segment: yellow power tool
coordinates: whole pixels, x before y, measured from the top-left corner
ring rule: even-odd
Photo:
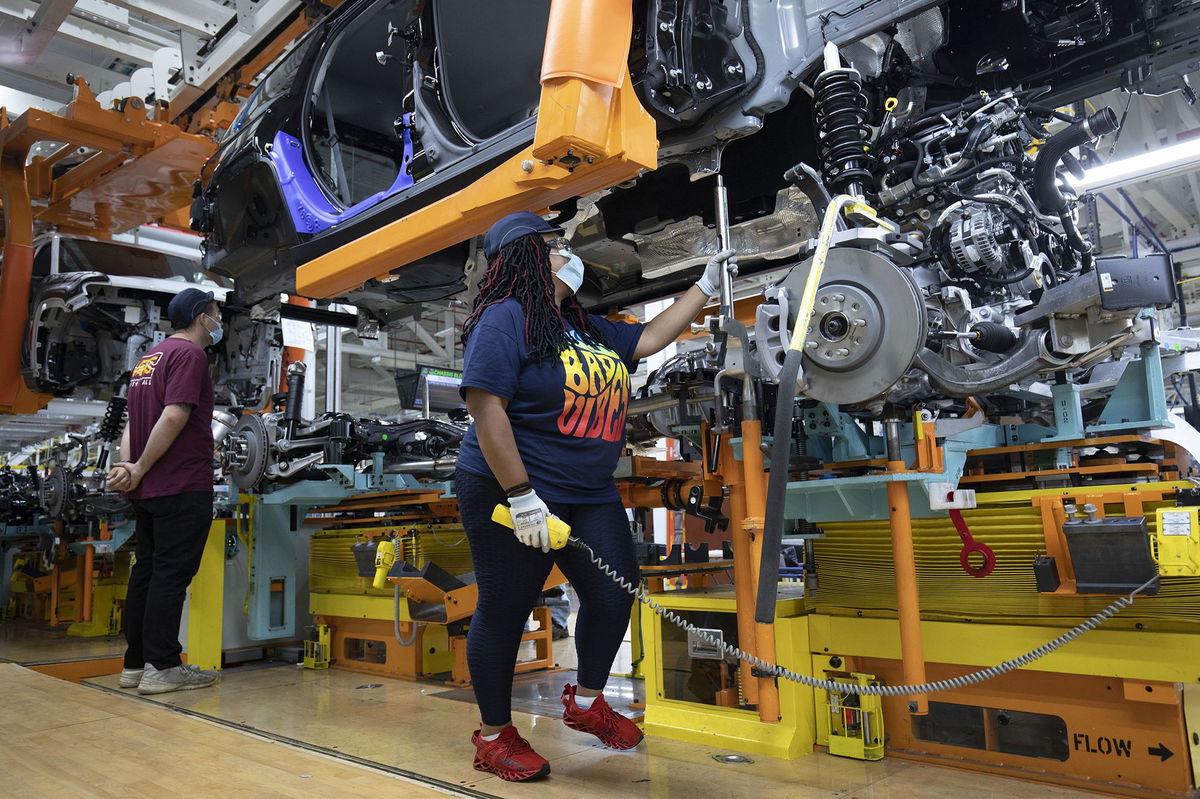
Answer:
[[[547,526],[549,531],[551,548],[556,550],[564,548],[569,543],[571,530],[570,526],[556,517],[551,516],[547,517]],[[491,518],[493,522],[500,524],[511,529],[515,529],[512,519],[510,507],[502,504],[497,504]]]
[[[393,541],[385,538],[379,542],[375,558],[375,576],[372,584],[375,589],[383,589],[386,585],[386,579],[388,574],[395,562],[396,556],[396,547]]]

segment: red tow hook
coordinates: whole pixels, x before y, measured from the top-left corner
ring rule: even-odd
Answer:
[[[963,547],[959,555],[960,563],[965,573],[976,578],[982,578],[988,576],[996,566],[996,555],[990,547],[975,540],[960,510],[951,508],[949,512],[950,519],[963,543]],[[970,559],[973,554],[979,554],[983,559],[983,565],[975,568]],[[946,499],[953,500],[953,492]]]

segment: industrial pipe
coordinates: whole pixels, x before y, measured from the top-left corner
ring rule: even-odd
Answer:
[[[411,473],[429,471],[437,471],[454,468],[456,464],[456,459],[443,459],[441,460],[428,460],[405,462],[387,466],[382,471],[387,474]]]

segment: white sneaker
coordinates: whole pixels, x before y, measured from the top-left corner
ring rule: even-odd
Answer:
[[[121,688],[135,688],[140,684],[145,668],[134,669],[128,668],[123,668],[120,677],[118,685]]]
[[[157,669],[151,664],[147,664],[137,688],[139,694],[160,694],[180,690],[191,690],[211,686],[219,680],[219,673],[214,671],[203,671],[193,665],[182,665],[162,670]]]

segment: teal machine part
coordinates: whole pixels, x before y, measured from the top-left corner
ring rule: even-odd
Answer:
[[[262,495],[255,513],[255,523],[249,552],[250,580],[247,604],[247,638],[257,641],[294,637],[298,634],[296,610],[300,571],[297,556],[296,536],[301,533],[308,512],[313,508],[331,505],[360,494],[413,489],[450,491],[449,483],[421,483],[409,475],[383,473],[383,453],[375,453],[371,469],[360,473],[351,465],[334,464],[315,467],[327,475],[330,479],[300,481]]]
[[[1160,346],[1157,342],[1150,341],[1140,344],[1140,358],[1129,361],[1108,400],[1096,424],[1087,427],[1089,434],[1168,427],[1172,424],[1167,406]]]

